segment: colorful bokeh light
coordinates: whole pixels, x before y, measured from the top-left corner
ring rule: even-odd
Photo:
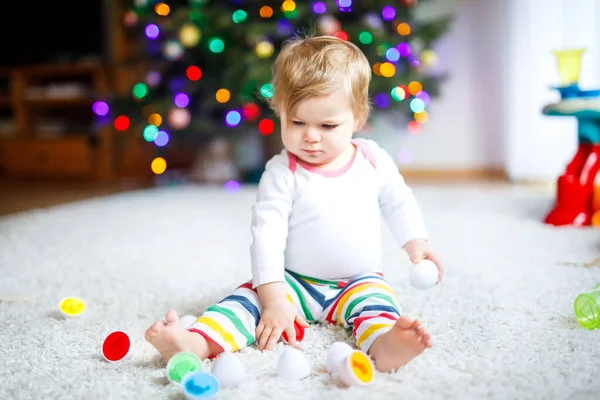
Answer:
[[[246,11],[239,9],[240,10],[236,10],[232,15],[232,18],[233,22],[237,24],[245,21],[248,15]]]
[[[159,127],[162,123],[163,119],[161,115],[157,113],[152,113],[152,114],[148,116],[148,123],[157,127]]]
[[[95,114],[99,116],[103,116],[107,115],[109,111],[109,107],[107,103],[103,101],[97,101],[93,103],[92,109]]]
[[[143,99],[148,93],[148,87],[146,84],[142,83],[138,83],[134,85],[132,92],[133,97],[136,99]]]
[[[398,87],[394,87],[391,91],[391,97],[396,101],[403,101],[406,97],[407,92],[405,92],[402,88]]]
[[[334,36],[342,40],[347,41],[348,41],[349,38],[347,33],[343,31],[339,31],[335,33]]]
[[[423,88],[421,83],[417,81],[411,81],[408,85],[408,89],[410,94],[414,96],[418,93],[421,92]]]
[[[197,81],[201,78],[202,74],[202,72],[200,68],[196,66],[189,66],[186,70],[186,74],[187,78],[191,81]]]
[[[274,94],[274,88],[272,84],[271,83],[267,83],[263,85],[262,85],[260,89],[260,92],[262,96],[268,99],[272,98]]]
[[[223,104],[229,101],[231,96],[229,90],[222,88],[223,89],[219,89],[216,93],[216,99],[218,102]]]
[[[212,38],[209,42],[209,49],[214,53],[220,53],[224,50],[225,46],[223,40],[219,38]]]
[[[226,124],[230,127],[234,127],[238,125],[241,121],[241,115],[238,111],[232,110],[227,113],[225,119]]]
[[[250,103],[243,106],[242,111],[243,118],[252,121],[256,120],[260,115],[260,108],[257,104],[253,103]]]
[[[190,101],[189,97],[187,94],[183,93],[177,93],[174,98],[174,102],[176,106],[180,108],[184,108],[188,106]]]
[[[260,120],[258,127],[259,131],[262,135],[269,135],[273,133],[275,126],[274,122],[271,120],[267,118]]]
[[[408,124],[408,132],[412,135],[417,135],[421,132],[422,128],[422,126],[419,122],[415,121],[410,121]]]
[[[145,33],[148,39],[154,40],[154,39],[158,38],[160,31],[159,27],[154,24],[150,24],[146,26]]]
[[[396,11],[394,8],[394,7],[387,5],[389,6],[385,6],[382,11],[382,18],[387,21],[390,21],[394,19],[396,15]]]
[[[406,23],[400,23],[397,28],[397,32],[402,36],[406,36],[410,34],[411,33],[411,29],[410,26]]]
[[[359,42],[366,45],[372,43],[373,39],[373,37],[371,33],[367,31],[362,31],[359,35]]]
[[[315,2],[312,8],[314,13],[319,14],[324,14],[327,10],[325,3],[321,2]]]
[[[296,3],[292,0],[287,0],[282,3],[281,10],[285,12],[292,12],[296,10]]]
[[[144,140],[148,142],[153,142],[155,138],[159,131],[157,127],[153,125],[149,125],[144,128],[143,135]]]
[[[167,167],[167,163],[165,159],[161,157],[155,157],[151,163],[151,169],[154,174],[158,175],[162,174],[166,171]]]
[[[259,13],[261,17],[266,19],[272,17],[273,15],[273,9],[269,6],[262,6],[260,9]]]
[[[402,57],[406,57],[410,55],[411,53],[411,49],[409,44],[404,42],[402,42],[397,45],[397,49],[398,49],[401,56]]]
[[[170,139],[170,137],[168,133],[164,131],[159,131],[155,136],[154,141],[155,145],[159,147],[163,147],[167,145]]]
[[[224,188],[227,192],[231,193],[235,193],[240,191],[241,187],[240,183],[234,180],[229,180],[224,184]]]
[[[169,15],[170,11],[170,7],[166,4],[162,2],[155,4],[155,11],[157,15],[161,16],[165,16]]]
[[[392,77],[395,75],[396,71],[396,67],[392,64],[388,62],[385,62],[381,64],[380,69],[381,76],[388,78]]]
[[[130,119],[126,116],[121,116],[117,117],[114,121],[114,126],[117,131],[124,131],[128,129],[130,125]]]
[[[394,47],[390,47],[386,52],[386,59],[390,62],[397,62],[400,58],[400,53],[398,49]]]
[[[422,99],[415,98],[411,100],[410,105],[410,109],[415,113],[419,113],[425,110],[425,105]]]
[[[389,107],[390,101],[390,99],[388,95],[384,93],[379,93],[381,94],[376,95],[374,99],[375,105],[378,107],[383,109]]]

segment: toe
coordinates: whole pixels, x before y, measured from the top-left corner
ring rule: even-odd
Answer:
[[[413,321],[410,317],[406,316],[401,316],[396,322],[396,326],[397,326],[403,329],[409,329],[413,323]]]
[[[146,341],[150,341],[153,337],[157,335],[165,324],[161,321],[157,321],[146,331],[145,336]]]
[[[425,328],[422,326],[418,326],[415,330],[419,336],[421,336],[425,335],[426,331],[425,333]]]
[[[179,322],[179,318],[175,310],[172,309],[168,311],[166,315],[166,321],[168,325],[174,324],[178,324]]]
[[[410,329],[417,329],[421,326],[421,322],[417,319],[415,319],[409,328]]]

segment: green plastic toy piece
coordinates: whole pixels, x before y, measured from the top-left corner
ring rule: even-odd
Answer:
[[[591,330],[596,329],[600,329],[600,284],[598,284],[594,290],[581,294],[575,299],[574,308],[575,315],[579,323],[585,328]]]
[[[167,376],[169,380],[174,383],[180,383],[184,376],[191,372],[202,370],[202,363],[199,357],[192,353],[188,352],[181,352],[174,355],[169,361],[166,367]]]

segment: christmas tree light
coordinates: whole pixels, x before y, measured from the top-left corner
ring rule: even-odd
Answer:
[[[416,8],[428,0],[329,0],[325,1],[259,0],[128,0],[122,24],[137,36],[137,56],[127,62],[142,61],[149,66],[143,81],[135,83],[127,97],[112,99],[97,99],[92,109],[99,118],[108,116],[117,131],[134,129],[161,154],[161,149],[182,137],[243,134],[271,135],[276,129],[277,120],[267,102],[273,95],[271,68],[284,40],[305,32],[333,36],[351,41],[361,48],[371,63],[373,74],[370,95],[375,106],[374,116],[380,110],[405,114],[408,131],[414,135],[429,118],[428,108],[432,97],[436,97],[443,77],[433,73],[431,67],[439,61],[432,46],[449,28],[451,17],[445,17],[435,20],[421,21],[415,18]],[[163,173],[167,166],[164,158],[156,157],[151,168],[156,173]]]

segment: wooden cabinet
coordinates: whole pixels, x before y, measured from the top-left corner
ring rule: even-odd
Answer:
[[[104,124],[98,124],[92,111],[93,103],[108,93],[109,87],[106,70],[100,62],[63,63],[20,67],[2,71],[6,86],[10,91],[0,98],[0,106],[10,111],[12,119],[12,132],[0,135],[0,167],[6,176],[13,177],[72,178],[94,180],[109,180],[114,174],[114,132],[109,120]],[[40,121],[46,120],[60,116],[69,129],[41,128]]]
[[[96,171],[96,158],[92,148],[85,138],[74,138],[72,139],[38,140],[19,139],[7,141],[1,146],[2,156],[4,166],[9,173],[16,176],[33,176],[49,178],[56,177],[69,177],[90,178],[94,176]]]

